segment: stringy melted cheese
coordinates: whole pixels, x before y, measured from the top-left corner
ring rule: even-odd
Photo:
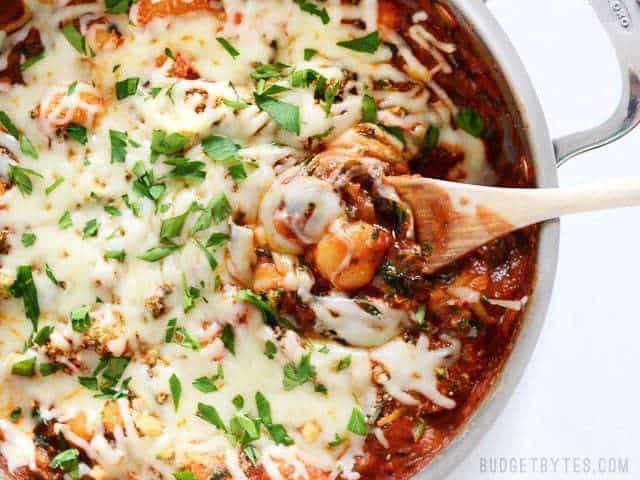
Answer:
[[[381,32],[386,41],[395,42],[407,64],[404,70],[391,65],[392,50],[383,45],[373,54],[353,52],[336,44],[377,30],[377,1],[324,2],[331,20],[327,26],[289,0],[223,0],[224,16],[202,11],[176,17],[157,18],[138,27],[138,3],[128,15],[107,15],[123,35],[121,44],[98,49],[93,21],[104,14],[103,2],[66,6],[64,1],[50,6],[31,0],[34,19],[4,41],[5,50],[25,35],[31,25],[39,29],[47,54],[24,73],[25,85],[2,86],[0,107],[39,150],[39,160],[25,156],[13,136],[1,133],[0,175],[7,178],[10,165],[33,169],[43,177],[32,176],[33,193],[25,196],[14,186],[1,197],[0,227],[7,230],[11,253],[2,256],[0,276],[4,288],[14,283],[17,266],[31,264],[41,312],[39,325],[55,327],[46,348],[36,345],[21,351],[32,332],[20,299],[4,298],[0,310],[0,447],[11,471],[24,466],[35,469],[33,431],[36,421],[28,413],[34,402],[71,444],[83,450],[94,465],[79,468],[96,479],[169,478],[182,468],[209,474],[224,468],[234,479],[244,479],[250,463],[222,432],[196,416],[199,401],[216,407],[225,425],[238,411],[231,401],[239,394],[245,399],[242,411],[256,418],[255,394],[260,391],[270,402],[274,424],[283,424],[294,445],[277,445],[265,430],[253,445],[269,478],[358,478],[354,460],[363,453],[364,438],[347,429],[354,408],[373,420],[382,390],[409,406],[418,402],[411,393],[418,392],[447,409],[456,403],[438,391],[435,371],[457,354],[454,347],[429,353],[425,337],[412,346],[398,337],[409,317],[374,300],[380,315],[368,313],[337,291],[324,298],[309,294],[313,280],[282,254],[301,254],[305,245],[316,243],[345,209],[329,181],[290,175],[308,156],[309,137],[322,136],[326,143],[336,139],[360,122],[363,95],[369,91],[378,103],[380,122],[403,129],[406,139],[403,156],[415,154],[429,125],[442,127],[442,140],[465,151],[472,181],[486,180],[480,172],[487,172],[483,143],[451,127],[452,106],[445,96],[438,100],[432,73],[419,64],[399,34]],[[257,309],[237,299],[238,290],[251,287],[257,236],[266,236],[280,267],[291,270],[286,284],[311,306],[322,328],[353,346],[348,348],[332,341],[313,345],[292,331],[282,335],[264,324]],[[301,69],[310,68],[345,87],[327,112],[314,97],[313,87],[289,89],[277,97],[300,108],[300,136],[283,129],[254,103],[255,83],[249,77],[256,64],[279,62]],[[192,141],[184,156],[203,163],[207,178],[196,184],[168,180],[161,209],[132,191],[133,166],[140,161],[160,179],[171,169],[161,161],[149,163],[152,134],[157,129],[183,134]],[[213,232],[231,234],[228,244],[211,252],[218,265],[214,274],[200,248],[187,238],[199,215],[190,214],[177,241],[185,246],[158,262],[146,262],[136,257],[159,244],[161,220],[183,214],[192,204],[207,205],[222,192],[227,196],[235,216],[246,224],[214,223],[196,236],[203,243]],[[78,376],[90,376],[101,355],[132,358],[123,376],[130,379],[129,397],[116,400],[121,422],[109,433],[102,415],[106,404],[78,382]],[[207,159],[199,140],[211,134],[229,137],[241,147],[238,153],[249,176],[236,186],[224,165]],[[310,355],[316,378],[290,390],[283,389],[284,366]],[[58,24],[80,18],[80,29],[96,52],[94,57],[81,56],[63,37]],[[10,373],[14,362],[35,356],[38,365],[55,361],[66,368],[48,376],[20,377]],[[201,78],[194,80],[171,77],[172,60],[158,61],[167,48],[185,58]],[[196,351],[164,340],[171,317],[202,346]],[[57,134],[81,110],[89,141],[85,146]],[[109,130],[128,132],[126,162],[112,163]],[[90,305],[91,328],[85,333],[75,332],[69,320],[71,310]],[[205,394],[191,386],[197,378],[214,376],[220,364],[225,375],[216,392]],[[117,80],[139,77],[138,93],[118,102],[114,90]],[[374,81],[416,82],[409,91],[370,92]],[[416,25],[410,34],[434,52],[450,50]],[[183,312],[183,282],[202,291],[191,311]],[[172,403],[169,384],[172,374],[181,380],[182,392],[177,412]],[[236,354],[224,347],[221,335],[225,324],[233,326]],[[68,422],[83,413],[89,438],[81,438]],[[234,60],[215,38],[224,36],[241,54]],[[85,224],[95,218],[99,226],[96,236],[83,239]],[[103,258],[106,251],[126,251],[124,262]],[[26,248],[19,239],[27,232],[38,236],[34,245]],[[7,420],[15,406],[26,412],[17,424]],[[222,100],[246,101],[249,107],[236,111]],[[278,346],[273,360],[264,355],[267,340]],[[374,364],[384,365],[385,378],[373,380]],[[61,230],[59,220],[68,211],[73,226]],[[363,19],[365,31],[350,26],[344,19]],[[335,365],[350,355],[350,368],[338,372]],[[274,223],[285,222],[293,236],[285,237]],[[103,208],[115,204],[122,214],[111,217]],[[58,178],[65,181],[48,195],[44,190]],[[65,288],[53,284],[46,274],[46,265]],[[319,50],[311,60],[303,60],[306,47]],[[125,194],[138,207],[138,215],[122,201]],[[162,302],[160,315],[152,314],[149,303]],[[451,68],[438,52],[442,71]],[[338,437],[345,440],[336,448],[328,445]],[[313,389],[318,383],[327,389],[326,395]],[[311,203],[315,211],[302,221]],[[289,87],[286,77],[276,84]]]

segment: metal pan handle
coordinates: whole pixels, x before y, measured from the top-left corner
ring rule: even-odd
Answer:
[[[621,69],[622,77],[622,95],[618,106],[614,114],[600,126],[587,130],[556,139],[554,143],[557,164],[561,165],[572,157],[608,144],[624,136],[640,124],[640,0],[588,0],[607,32],[615,48]]]
[[[558,165],[562,164],[574,156],[605,145],[614,141],[627,134],[640,123],[640,0],[589,0],[606,30],[615,48],[621,69],[623,85],[620,102],[614,114],[606,121],[602,125],[586,131],[572,134],[555,140],[554,145]]]

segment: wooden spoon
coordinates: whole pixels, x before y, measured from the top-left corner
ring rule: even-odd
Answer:
[[[485,187],[425,178],[418,176],[385,177],[386,182],[394,187],[399,195],[413,210],[417,240],[421,242],[429,242],[431,251],[424,273],[432,273],[492,240],[519,229],[545,220],[576,213],[640,205],[640,179],[631,179],[605,184],[581,187],[533,189]]]

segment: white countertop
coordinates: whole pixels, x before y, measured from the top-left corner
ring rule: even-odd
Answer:
[[[588,478],[610,480],[640,479],[640,315],[637,307],[640,291],[640,208],[566,218],[562,223],[560,262],[553,301],[538,346],[524,377],[504,412],[476,450],[449,478],[457,480],[497,479],[522,480]],[[511,38],[522,57],[541,99],[553,137],[590,127],[605,119],[615,107],[620,89],[618,69],[612,48],[586,0],[491,0],[489,5]],[[561,186],[583,184],[617,177],[640,176],[640,128],[616,144],[571,160],[560,170]],[[622,458],[628,464],[628,473],[583,472],[585,460],[600,470],[599,457]],[[496,457],[508,460],[515,471],[483,472],[483,462]],[[540,473],[541,464],[546,458],[550,471]],[[556,474],[552,470],[551,460],[556,460]],[[611,470],[607,462],[602,470]]]

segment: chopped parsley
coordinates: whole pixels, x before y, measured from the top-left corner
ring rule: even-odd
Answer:
[[[306,354],[301,357],[300,363],[296,365],[294,362],[288,362],[284,367],[284,371],[283,386],[286,391],[290,391],[306,383],[314,380],[317,374],[316,369],[311,363],[311,354]]]
[[[95,54],[87,44],[85,37],[80,33],[72,23],[68,23],[70,24],[65,25],[62,31],[64,36],[72,47],[80,54],[86,56],[94,56]]]
[[[43,50],[25,60],[19,67],[21,72],[25,71],[35,64],[42,60],[45,56],[45,51],[43,48]]]
[[[238,100],[233,100],[223,99],[223,104],[230,108],[234,110],[242,110],[250,106],[246,103],[242,101]]]
[[[31,265],[24,265],[17,267],[16,279],[9,288],[10,294],[15,298],[22,298],[26,316],[31,321],[34,331],[37,330],[40,311],[38,300],[37,291],[33,278]]]
[[[29,139],[24,134],[20,133],[9,117],[4,111],[0,111],[0,123],[6,130],[13,137],[18,140],[22,153],[36,159],[38,158],[38,153],[37,151]]]
[[[108,12],[114,14],[120,14],[127,13],[131,6],[133,0],[105,0],[105,6]]]
[[[120,216],[123,214],[122,213],[118,208],[113,205],[105,205],[104,208],[105,212],[106,212],[111,216]]]
[[[295,3],[299,6],[301,10],[312,15],[319,17],[324,25],[330,23],[330,18],[326,9],[326,8],[321,9],[316,5],[314,3],[307,0],[295,0]]]
[[[338,42],[337,45],[354,51],[371,54],[376,52],[380,45],[380,36],[378,30],[365,36],[361,37],[351,40]]]
[[[87,129],[83,126],[78,124],[70,123],[67,128],[67,133],[69,137],[75,140],[82,145],[86,145],[88,141],[87,133]]]
[[[152,161],[155,161],[158,155],[163,154],[169,156],[182,152],[189,142],[189,139],[180,133],[174,133],[167,135],[166,131],[162,130],[154,130],[152,134],[151,150],[152,154]]]
[[[128,396],[128,386],[132,378],[130,377],[124,380],[121,384],[120,388],[116,388],[131,360],[126,357],[102,357],[93,372],[91,377],[79,377],[79,383],[86,388],[97,392],[95,398],[103,400],[115,400],[119,398],[124,398]]]
[[[59,177],[51,184],[47,187],[46,186],[45,193],[47,195],[49,195],[56,189],[65,181],[65,177]]]
[[[109,250],[105,252],[104,257],[105,260],[115,260],[121,263],[123,263],[124,262],[126,258],[126,254],[125,250]]]
[[[173,373],[170,378],[169,381],[170,390],[174,407],[176,411],[178,410],[182,392],[182,388],[181,383],[178,377]]]
[[[196,476],[190,471],[188,470],[183,470],[173,473],[173,476],[175,480],[197,480]]]
[[[58,469],[68,474],[71,480],[79,480],[80,476],[79,469],[80,458],[78,449],[69,449],[60,453],[54,457],[49,465],[53,469]]]
[[[304,49],[304,60],[306,61],[310,61],[318,52],[317,50],[309,48],[305,48],[307,49]]]
[[[124,163],[126,158],[127,151],[126,149],[128,137],[128,133],[115,130],[109,130],[110,141],[111,149],[111,163]]]
[[[137,257],[138,259],[143,260],[149,262],[156,262],[163,259],[176,251],[181,247],[175,246],[157,246],[149,249],[142,254]]]
[[[352,413],[347,426],[347,429],[356,435],[365,436],[368,434],[368,425],[365,417],[363,413],[359,408],[355,407],[352,411]]]
[[[70,315],[72,327],[74,331],[81,333],[87,332],[92,322],[90,315],[90,306],[83,306],[72,311]]]
[[[456,117],[456,125],[474,137],[481,137],[485,131],[485,122],[478,112],[472,108],[466,107],[460,111]]]
[[[189,207],[183,214],[163,220],[161,224],[160,236],[161,240],[166,240],[170,239],[174,237],[180,236],[184,225],[188,217],[191,213],[194,207]]]
[[[430,125],[425,134],[422,144],[422,148],[423,154],[437,147],[439,143],[440,133],[440,129],[434,125]]]
[[[378,119],[377,116],[377,106],[375,101],[372,97],[368,95],[364,95],[362,102],[362,123],[372,123],[377,124]]]
[[[33,185],[30,176],[35,176],[39,178],[43,178],[41,174],[31,169],[25,168],[20,167],[16,165],[9,165],[9,180],[17,185],[19,190],[24,195],[30,195],[33,191]]]
[[[265,343],[265,347],[264,354],[270,359],[274,359],[277,353],[277,348],[275,344],[271,340],[267,340]]]
[[[286,328],[293,329],[295,330],[295,326],[288,320],[278,315],[272,307],[260,296],[249,290],[243,290],[238,293],[236,299],[249,303],[258,308],[262,315],[264,323],[271,326],[280,325]]]
[[[164,183],[156,181],[153,170],[147,170],[143,163],[140,161],[133,166],[133,173],[137,176],[133,183],[133,190],[139,195],[147,198],[152,201],[157,205],[160,199],[166,190],[166,186]]]
[[[46,326],[42,328],[34,335],[33,334],[32,342],[37,345],[42,346],[46,344],[54,330],[54,326]]]
[[[193,239],[193,243],[200,249],[205,256],[209,265],[212,270],[216,270],[218,263],[213,254],[209,251],[207,246],[203,244],[197,239]]]
[[[345,439],[337,433],[336,433],[334,437],[334,440],[328,443],[328,446],[333,449],[334,449],[338,447],[343,443]]]
[[[46,275],[53,284],[57,286],[61,286],[62,285],[60,281],[58,281],[53,272],[49,264],[45,263],[45,271]]]
[[[34,245],[37,239],[36,235],[32,233],[23,233],[21,237],[21,242],[26,248],[30,247]]]
[[[31,377],[35,374],[36,356],[17,362],[12,365],[11,370],[12,375],[20,376],[25,377]]]
[[[277,99],[269,95],[254,93],[256,104],[260,109],[264,111],[283,129],[296,135],[300,135],[300,116],[299,107]]]
[[[82,238],[84,239],[92,237],[96,237],[99,229],[99,224],[97,220],[98,219],[92,219],[88,221],[87,221],[83,229]]]
[[[183,297],[183,309],[184,313],[186,313],[193,309],[195,306],[197,299],[200,298],[201,293],[199,289],[188,285],[187,286],[186,277],[183,273],[182,279]]]
[[[227,40],[223,37],[217,37],[216,39],[232,58],[235,59],[240,55],[240,52]]]
[[[224,380],[224,374],[222,364],[218,362],[217,369],[217,373],[209,377],[200,377],[193,381],[193,385],[197,390],[201,392],[206,394],[218,391],[221,387],[220,383]]]
[[[197,339],[196,339],[189,334],[185,327],[177,325],[177,319],[174,318],[169,320],[165,335],[165,343],[175,343],[195,351],[199,351],[201,347]]]
[[[269,433],[271,437],[276,444],[288,446],[293,444],[294,442],[286,431],[283,425],[279,424],[273,424],[270,405],[267,399],[261,392],[257,392],[255,396],[255,400],[259,418]]]
[[[250,77],[255,80],[265,80],[277,78],[284,76],[284,71],[291,67],[288,65],[280,63],[274,64],[261,64],[257,67],[251,72]]]
[[[136,94],[140,80],[138,77],[132,77],[116,82],[115,87],[116,96],[118,100],[122,100],[128,97]]]
[[[220,430],[226,432],[227,430],[217,410],[213,406],[202,403],[198,403],[197,410],[198,408],[198,416],[209,423],[213,425]]]
[[[231,324],[226,324],[223,329],[221,336],[221,340],[225,347],[231,354],[235,356],[235,334],[233,328]]]
[[[21,419],[22,415],[22,408],[20,407],[15,407],[10,413],[10,417],[11,421],[15,423],[19,421]]]
[[[165,164],[175,167],[167,173],[166,178],[179,179],[187,181],[201,181],[206,178],[205,163],[198,161],[191,161],[183,157],[172,157],[164,162]]]
[[[241,409],[244,407],[244,397],[243,399],[242,395],[238,394],[232,399],[232,403],[236,409],[240,410]]]
[[[66,229],[70,228],[73,224],[70,212],[69,211],[65,211],[58,221],[58,224],[61,229]]]
[[[345,370],[351,366],[352,358],[351,354],[347,356],[342,358],[338,363],[336,367],[336,371],[339,372]]]

